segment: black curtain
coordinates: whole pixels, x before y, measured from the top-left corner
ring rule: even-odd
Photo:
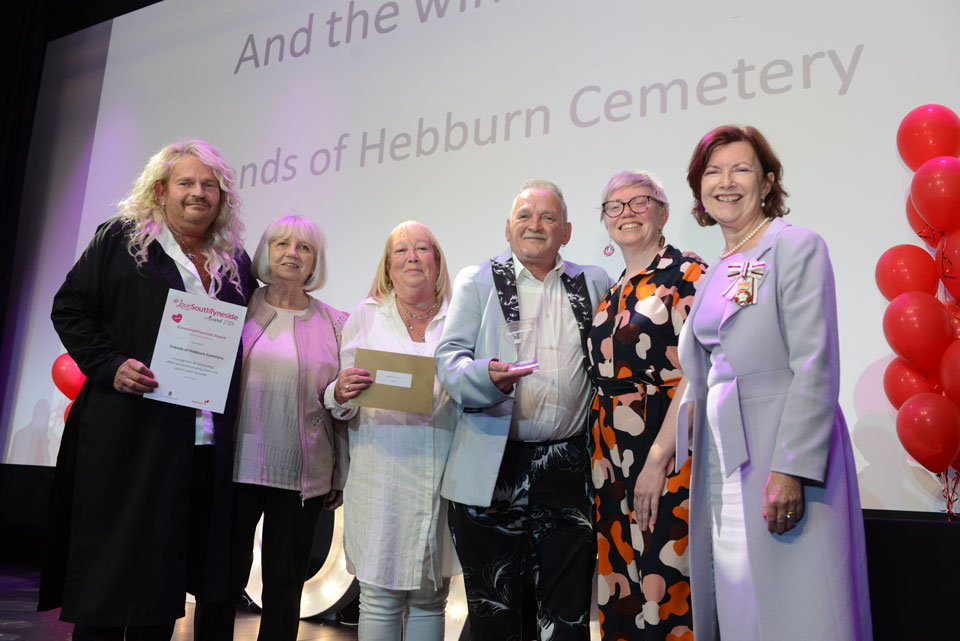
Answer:
[[[15,0],[4,11],[4,18],[0,22],[0,81],[0,163],[0,293],[0,337],[3,333],[11,285],[11,277],[25,171],[46,46],[49,41],[152,4],[158,0],[95,0],[84,2],[59,2],[52,0]]]
[[[0,106],[0,210],[3,224],[0,230],[0,308],[4,313],[0,315],[0,337],[3,332],[10,289],[14,252],[26,162],[47,38],[46,2],[31,2],[14,2],[5,11],[6,15],[0,28],[0,52],[2,56],[2,85],[0,89],[4,96]]]

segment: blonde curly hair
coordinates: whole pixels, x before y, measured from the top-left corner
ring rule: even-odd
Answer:
[[[130,227],[127,249],[140,265],[148,260],[148,247],[157,239],[164,221],[164,212],[156,192],[156,183],[166,185],[173,167],[183,156],[192,155],[213,170],[220,187],[220,208],[208,231],[209,240],[201,252],[205,260],[205,268],[213,279],[215,292],[219,292],[225,279],[241,292],[241,286],[236,256],[243,251],[242,238],[244,227],[240,217],[241,200],[237,191],[235,173],[215,147],[202,140],[186,140],[166,146],[153,156],[135,182],[129,195],[118,204],[119,215]]]

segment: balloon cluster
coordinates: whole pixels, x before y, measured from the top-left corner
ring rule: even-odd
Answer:
[[[52,372],[53,381],[58,389],[68,398],[71,400],[64,413],[64,423],[66,420],[73,403],[80,391],[86,379],[86,378],[70,355],[65,353],[57,357],[53,363]]]
[[[915,172],[906,204],[906,217],[911,228],[928,246],[930,250],[914,245],[896,245],[883,253],[876,265],[875,276],[880,292],[890,302],[883,318],[884,335],[897,357],[887,366],[883,381],[885,395],[897,409],[896,428],[899,439],[908,453],[930,471],[940,475],[952,467],[960,469],[960,300],[960,202],[960,116],[942,105],[924,105],[913,110],[902,120],[897,133],[898,151],[903,162]]]

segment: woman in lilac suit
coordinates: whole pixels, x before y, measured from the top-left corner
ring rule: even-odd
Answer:
[[[862,520],[854,461],[849,435],[838,402],[839,380],[838,337],[833,273],[824,240],[814,232],[787,224],[781,163],[757,129],[726,126],[710,131],[696,146],[687,174],[695,200],[693,214],[702,226],[719,225],[726,247],[702,280],[679,341],[680,361],[689,383],[681,405],[677,427],[677,467],[686,459],[689,434],[693,440],[690,518],[690,558],[694,630],[697,640],[868,640],[872,638]]]

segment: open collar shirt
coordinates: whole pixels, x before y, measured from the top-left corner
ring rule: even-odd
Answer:
[[[592,390],[591,385],[583,364],[584,357],[579,328],[561,278],[565,266],[559,255],[553,268],[540,282],[513,253],[513,261],[521,319],[537,318],[537,356],[539,371],[520,379],[515,386],[515,402],[510,428],[510,439],[534,442],[560,440],[584,433]]]
[[[193,263],[184,253],[168,227],[163,222],[157,240],[163,250],[175,263],[187,292],[214,298],[214,282],[211,278],[210,290],[205,290],[197,268]],[[214,425],[212,412],[197,409],[196,414],[195,445],[209,445],[214,443]]]

